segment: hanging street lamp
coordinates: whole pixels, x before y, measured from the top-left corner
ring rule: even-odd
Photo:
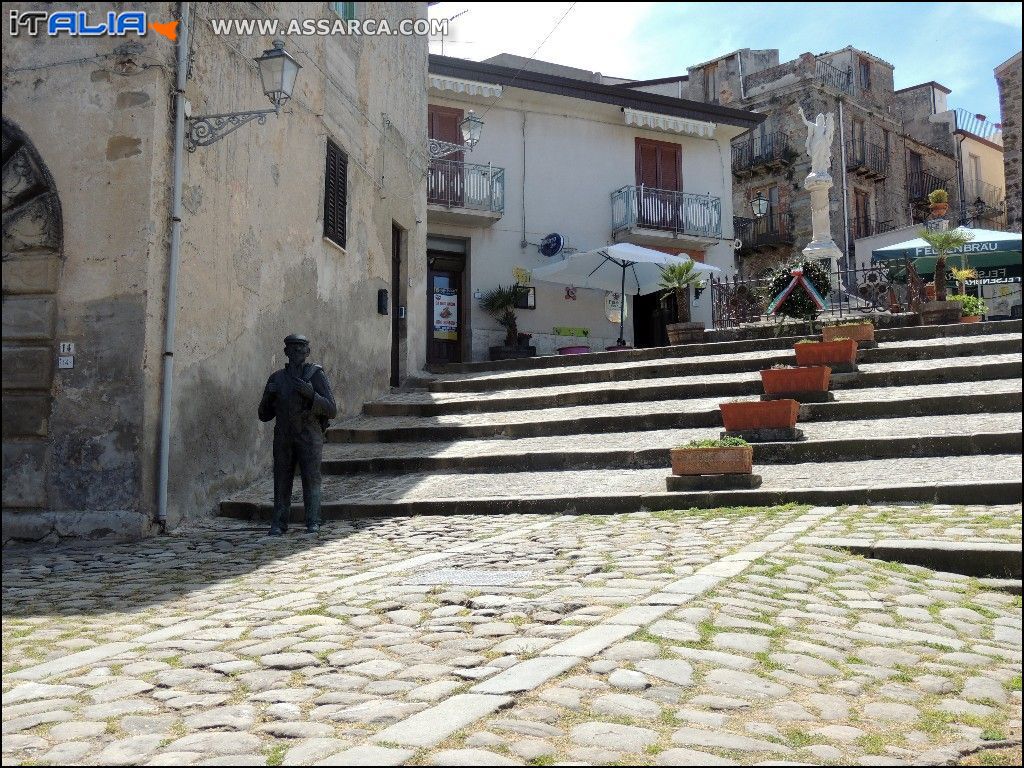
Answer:
[[[467,150],[472,151],[479,141],[484,123],[483,119],[476,115],[473,110],[469,110],[468,114],[461,122],[459,126],[463,142],[462,144],[447,142],[432,138],[428,139],[428,152],[431,160],[438,159],[450,154]]]
[[[768,213],[769,205],[769,200],[763,196],[762,192],[758,191],[756,197],[751,200],[750,204],[753,215],[757,218],[763,218]]]

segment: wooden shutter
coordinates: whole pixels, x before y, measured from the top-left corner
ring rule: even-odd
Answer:
[[[347,220],[347,157],[333,141],[328,140],[325,177],[324,216],[324,236],[341,246],[346,248]]]
[[[682,191],[681,145],[672,143],[636,138],[636,184],[655,189],[673,191]]]

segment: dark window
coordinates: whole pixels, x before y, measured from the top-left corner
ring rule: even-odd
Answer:
[[[887,160],[891,151],[891,138],[889,130],[883,130],[883,141],[884,147],[885,157]]]
[[[921,154],[913,151],[908,151],[908,171],[912,174],[921,174],[923,171],[923,158]]]
[[[859,83],[861,88],[868,91],[871,87],[871,69],[870,60],[861,57],[858,62]]]
[[[347,221],[347,155],[336,145],[328,139],[325,178],[324,217],[324,236],[342,247],[346,247]]]
[[[343,19],[348,20],[353,20],[356,18],[354,2],[333,2],[329,4],[334,13]]]

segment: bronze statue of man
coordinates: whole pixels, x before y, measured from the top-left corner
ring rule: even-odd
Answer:
[[[288,362],[284,368],[273,373],[268,380],[259,407],[259,419],[264,422],[275,419],[273,454],[274,492],[274,507],[270,535],[281,535],[287,531],[295,467],[299,467],[302,481],[306,528],[311,533],[318,532],[320,524],[321,489],[321,462],[325,433],[329,420],[336,416],[337,409],[327,378],[321,366],[305,362],[311,350],[306,336],[292,334],[285,338],[285,352]]]

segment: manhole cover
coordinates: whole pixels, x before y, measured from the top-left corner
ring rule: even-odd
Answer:
[[[506,570],[481,570],[454,568],[430,571],[413,577],[404,582],[409,585],[439,585],[446,584],[462,586],[504,586],[511,585],[530,578],[531,574],[520,571]]]

